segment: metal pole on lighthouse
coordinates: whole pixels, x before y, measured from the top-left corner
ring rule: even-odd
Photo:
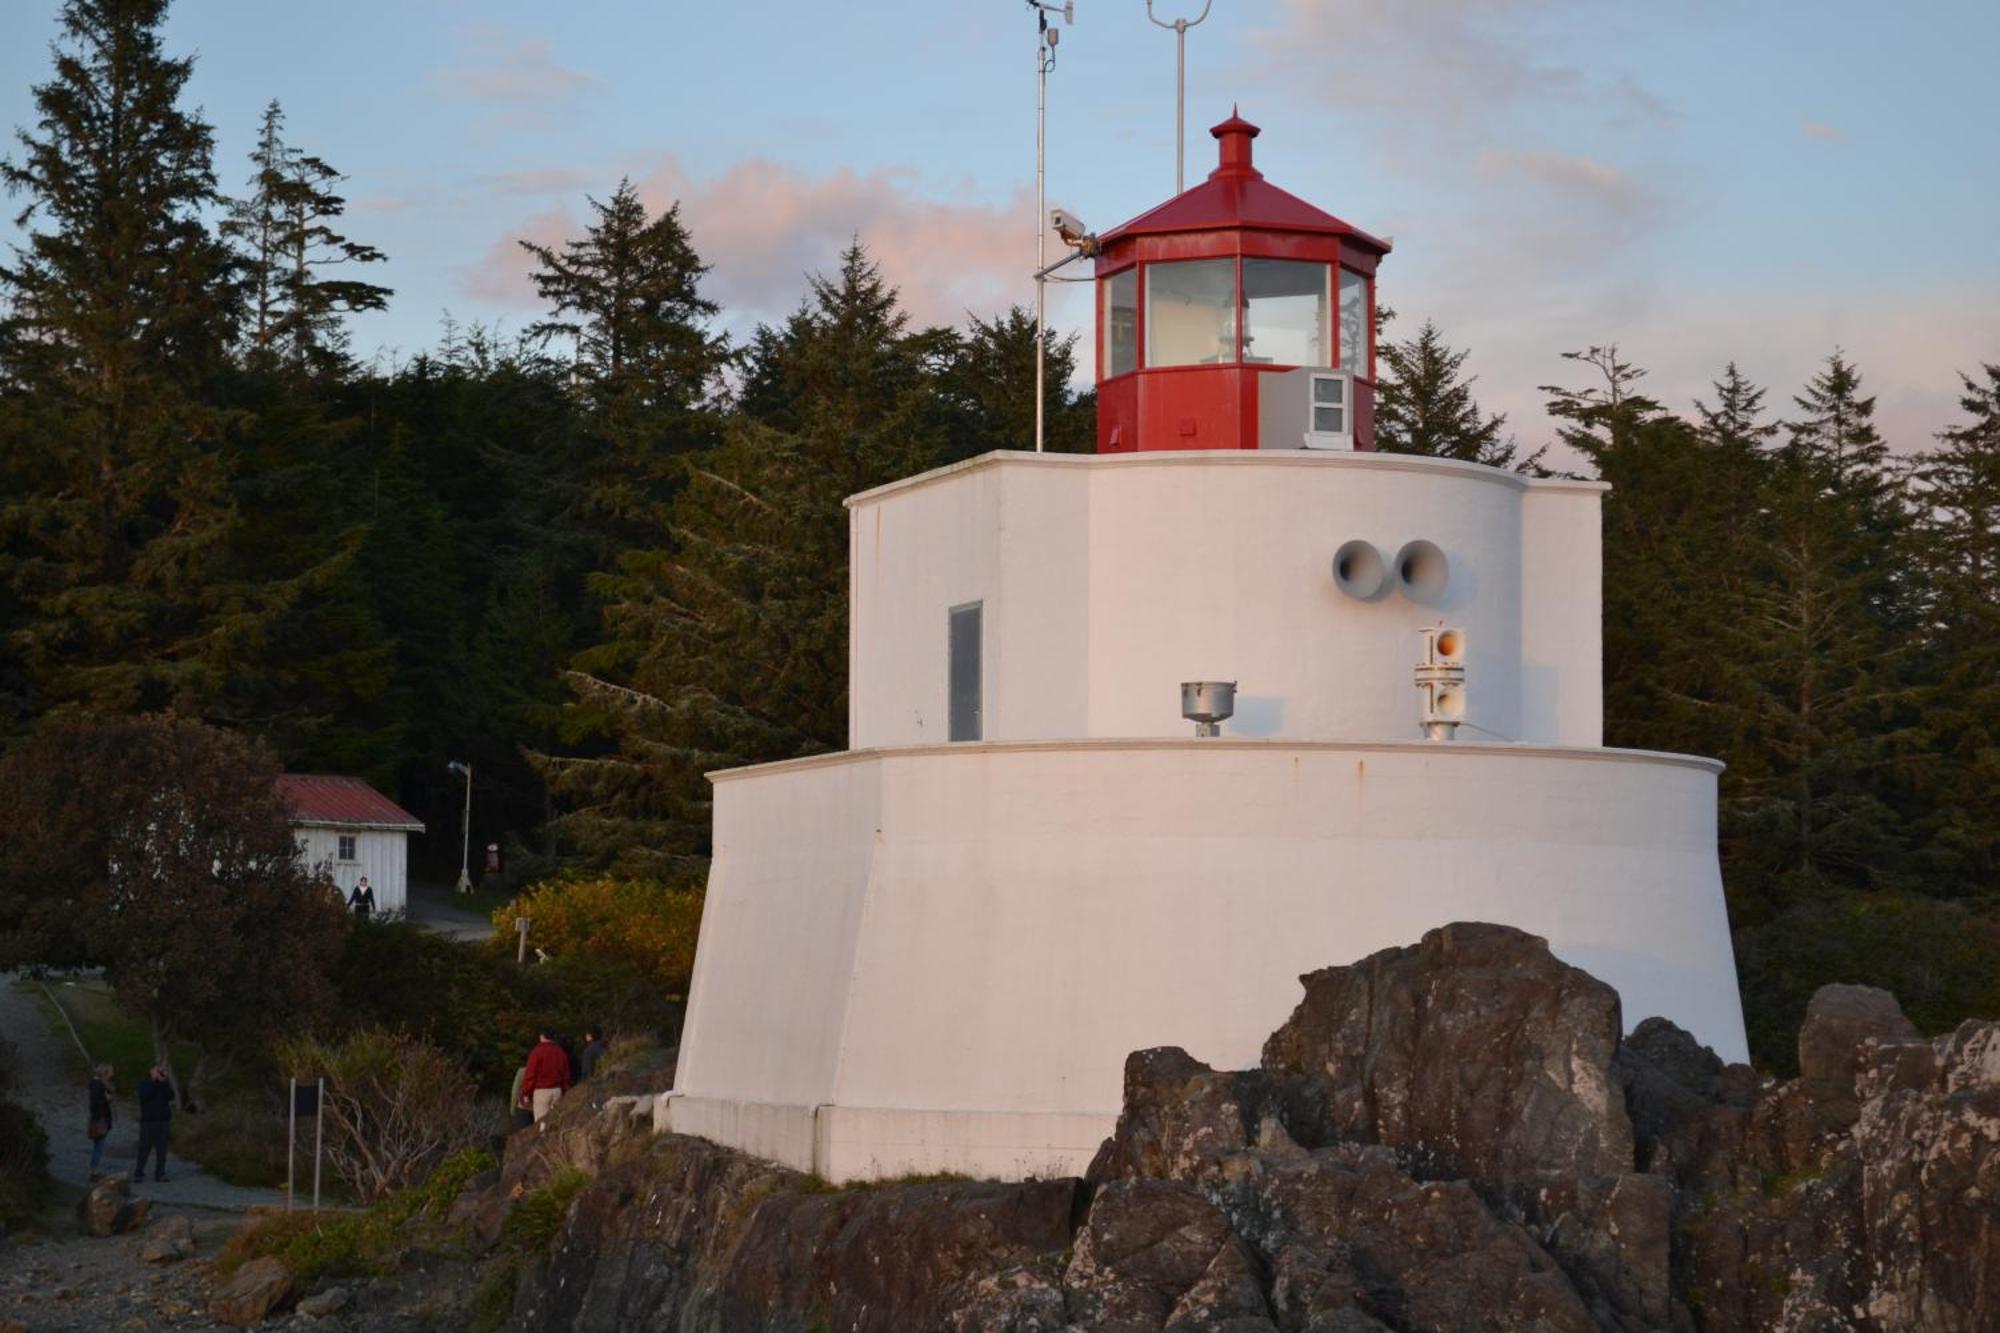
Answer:
[[[1177,37],[1177,81],[1176,172],[1176,195],[1184,191],[1185,127],[1185,41],[1187,29],[1201,23],[1208,16],[1213,0],[1205,0],[1200,14],[1192,19],[1162,20],[1153,13],[1153,0],[1146,0],[1147,16],[1156,26],[1173,30]]]
[[[1047,73],[1054,65],[1060,31],[1049,26],[1048,15],[1052,12],[1061,14],[1066,24],[1074,23],[1074,0],[1056,4],[1041,0],[1027,0],[1037,17],[1037,68],[1036,257],[1035,452],[1044,452],[1045,422],[1045,354],[1046,332],[1045,304],[1046,288],[1045,260],[1046,218],[1045,187],[1045,122]]]

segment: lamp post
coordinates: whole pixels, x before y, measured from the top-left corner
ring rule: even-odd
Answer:
[[[1146,0],[1147,16],[1156,26],[1173,30],[1177,36],[1177,118],[1176,141],[1176,195],[1184,191],[1185,121],[1185,40],[1187,29],[1204,21],[1212,5],[1212,0],[1204,0],[1201,13],[1192,19],[1181,18],[1170,21],[1160,19],[1153,13],[1153,0]]]
[[[448,768],[451,772],[461,774],[465,781],[464,810],[462,820],[462,855],[461,872],[456,885],[457,893],[470,894],[473,888],[469,873],[469,837],[472,777],[471,764],[458,761],[449,761]]]

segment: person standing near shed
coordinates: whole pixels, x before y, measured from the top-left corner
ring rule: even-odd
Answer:
[[[137,1094],[140,1110],[138,1157],[132,1178],[135,1184],[143,1178],[149,1154],[157,1154],[154,1180],[158,1182],[166,1182],[166,1165],[174,1091],[161,1066],[155,1063],[149,1070],[147,1077],[138,1083]]]
[[[362,875],[348,900],[348,905],[358,919],[364,921],[369,920],[376,905],[375,895],[367,877]]]
[[[571,1085],[572,1079],[569,1059],[556,1039],[556,1032],[545,1025],[540,1031],[538,1040],[528,1057],[521,1085],[521,1104],[530,1108],[535,1123],[542,1121],[556,1102]]]

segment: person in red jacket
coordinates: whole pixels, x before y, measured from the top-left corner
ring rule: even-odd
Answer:
[[[545,1027],[540,1030],[538,1041],[528,1056],[521,1085],[521,1107],[531,1110],[534,1122],[540,1122],[571,1084],[572,1080],[568,1057],[557,1042],[552,1028]]]

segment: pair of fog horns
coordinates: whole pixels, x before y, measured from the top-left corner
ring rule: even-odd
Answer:
[[[1374,601],[1398,586],[1407,598],[1420,603],[1434,603],[1442,597],[1449,582],[1449,564],[1443,551],[1431,541],[1420,539],[1408,541],[1400,549],[1392,562],[1371,542],[1357,539],[1344,542],[1333,556],[1332,571],[1337,586],[1348,595],[1362,601]]]

